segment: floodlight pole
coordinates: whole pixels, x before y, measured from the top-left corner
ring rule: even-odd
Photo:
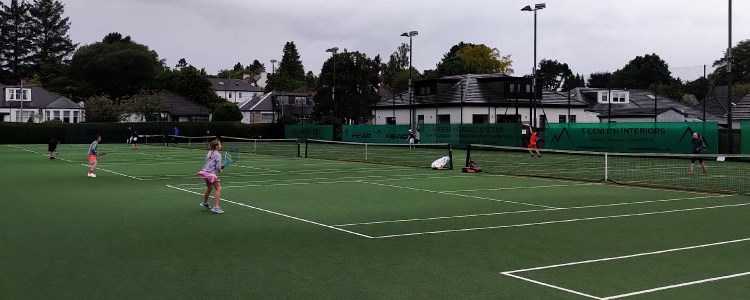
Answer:
[[[732,84],[732,17],[732,0],[728,0],[728,47],[726,55],[727,59],[728,88],[727,91],[727,116],[729,136],[728,138],[729,146],[729,153],[734,153],[734,138],[733,129],[732,106],[733,97]]]
[[[332,98],[333,114],[334,124],[337,119],[336,114],[337,111],[336,108],[337,107],[335,98],[336,78],[336,55],[339,49],[338,47],[333,47],[326,50],[326,52],[328,52],[332,53],[333,71],[333,75]]]
[[[537,79],[536,75],[537,67],[537,11],[546,8],[546,3],[539,3],[534,5],[534,9],[529,6],[525,6],[521,11],[532,11],[534,14],[534,49],[533,56],[534,62],[533,67],[532,90],[533,95],[532,100],[532,105],[530,108],[533,112],[531,123],[533,127],[536,127],[536,112],[537,90]]]
[[[413,85],[412,73],[413,45],[413,37],[418,35],[418,31],[408,31],[410,32],[405,32],[400,35],[409,38],[409,81],[408,85],[409,101],[409,117],[410,127],[413,131],[415,128],[414,119],[416,118],[415,114],[416,112],[414,108]]]

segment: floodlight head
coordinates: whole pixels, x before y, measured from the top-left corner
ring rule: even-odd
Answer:
[[[276,59],[272,59],[269,61],[273,64],[274,64],[278,61]]]
[[[544,3],[538,3],[540,4],[535,4],[535,9],[538,10],[546,8],[546,4]]]
[[[335,54],[339,49],[338,47],[333,47],[328,49],[327,48],[326,52],[330,52]]]
[[[408,37],[409,35],[409,33],[405,32],[403,33],[399,36]]]
[[[532,11],[531,7],[528,5],[524,7],[520,10],[523,11]]]
[[[409,34],[411,36],[416,36],[418,35],[418,31],[410,31]]]

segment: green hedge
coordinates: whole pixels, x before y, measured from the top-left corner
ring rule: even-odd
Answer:
[[[147,122],[144,123],[87,123],[73,124],[51,123],[32,124],[22,123],[0,123],[0,143],[7,144],[35,144],[46,143],[53,138],[60,138],[63,143],[74,144],[82,144],[89,143],[97,134],[101,134],[104,142],[125,142],[129,135],[129,127],[136,131],[141,135],[168,135],[173,134],[175,125],[179,130],[181,136],[205,136],[208,129],[212,135],[258,138],[283,138],[283,125],[273,124],[251,125],[238,122]]]

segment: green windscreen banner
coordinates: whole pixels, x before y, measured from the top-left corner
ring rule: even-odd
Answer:
[[[740,128],[741,134],[741,153],[744,154],[750,154],[750,121],[742,121],[741,124]]]
[[[698,131],[704,138],[704,144],[703,153],[718,153],[718,122],[665,122],[661,123],[645,122],[635,122],[631,123],[548,123],[544,135],[544,147],[552,149],[588,151],[634,153],[692,153],[692,134]]]
[[[498,123],[494,124],[425,124],[420,127],[420,141],[423,143],[449,143],[454,146],[464,146],[470,144],[479,144],[505,146],[521,146],[522,142],[522,132],[521,125],[517,123]]]
[[[284,125],[285,138],[294,138],[298,139],[303,142],[308,139],[327,140],[333,140],[333,125]]]
[[[403,144],[408,143],[409,129],[409,125],[342,125],[342,141],[349,142],[376,143]]]

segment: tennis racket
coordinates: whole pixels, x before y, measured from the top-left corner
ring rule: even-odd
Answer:
[[[232,164],[240,160],[240,153],[239,149],[227,149],[229,150],[225,151],[223,164],[222,168],[223,168]]]

